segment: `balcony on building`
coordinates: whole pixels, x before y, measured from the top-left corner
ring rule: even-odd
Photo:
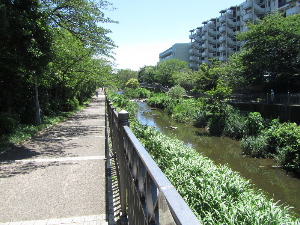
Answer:
[[[190,46],[196,48],[196,49],[200,49],[202,47],[196,42],[190,42]]]
[[[207,39],[208,41],[209,36],[206,34],[202,36],[202,40],[206,41]]]
[[[208,22],[207,26],[210,28],[215,28],[216,27],[216,23],[217,19],[215,18],[213,19],[212,19]]]
[[[208,26],[204,26],[202,30],[202,33],[207,33],[208,31]]]
[[[232,40],[231,38],[227,38],[227,45],[232,46],[230,47],[235,47],[236,45],[236,41]]]
[[[217,51],[217,47],[216,49],[213,45],[209,45],[208,48],[209,51],[212,52],[216,52]]]
[[[229,18],[227,18],[227,24],[231,27],[236,27],[237,26],[237,22],[235,22]]]
[[[194,56],[190,56],[189,59],[193,62],[197,62],[198,58],[199,57]]]
[[[198,27],[196,30],[196,34],[200,36],[202,35],[202,27]]]
[[[231,29],[229,28],[227,28],[227,35],[232,37],[235,36],[236,33]]]
[[[225,23],[226,21],[226,16],[224,15],[219,17],[219,22],[221,23]]]
[[[247,13],[249,14],[245,14],[243,17],[243,19],[245,22],[249,21],[253,21],[253,13]]]
[[[253,1],[251,1],[247,0],[247,1],[243,3],[243,7],[245,10],[250,9],[253,7]]]
[[[220,42],[226,42],[227,41],[227,37],[225,36],[220,36],[219,39]]]
[[[209,43],[211,44],[215,44],[219,41],[214,37],[209,36],[208,39]]]
[[[214,36],[218,35],[220,32],[212,29],[209,29],[208,32],[209,35]]]
[[[218,59],[219,61],[223,61],[223,62],[228,60],[228,57],[224,55],[223,56],[219,56]]]
[[[198,42],[202,42],[202,38],[203,37],[196,35],[194,39]]]
[[[219,28],[219,32],[221,33],[225,33],[227,28],[226,26],[222,26],[220,27]]]
[[[220,46],[218,49],[219,52],[226,52],[228,48],[225,46]]]
[[[190,49],[189,52],[191,55],[200,56],[200,54],[199,50],[194,49]]]
[[[200,55],[202,55],[202,57],[208,57],[208,52],[204,52]]]
[[[300,3],[297,3],[299,4],[294,7],[286,10],[286,15],[288,16],[294,14],[299,14],[300,12]]]
[[[203,43],[201,46],[202,49],[204,49],[208,48],[209,45],[207,43]]]
[[[226,13],[227,17],[229,18],[233,18],[233,11],[231,10],[227,10]]]
[[[189,39],[194,39],[195,35],[196,34],[190,34],[189,37]]]

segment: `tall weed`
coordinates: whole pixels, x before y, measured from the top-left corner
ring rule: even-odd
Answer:
[[[232,108],[227,114],[225,121],[225,126],[223,131],[223,135],[226,136],[230,137],[234,139],[239,140],[244,136],[245,118],[245,117],[240,114],[238,110]]]
[[[296,221],[291,214],[288,207],[279,207],[273,200],[269,200],[260,192],[251,188],[249,181],[245,180],[236,172],[234,172],[226,166],[215,166],[212,161],[196,152],[195,150],[176,139],[168,137],[151,128],[137,124],[132,128],[135,134],[143,144],[150,154],[178,191],[198,217],[203,224],[297,224],[299,220]]]

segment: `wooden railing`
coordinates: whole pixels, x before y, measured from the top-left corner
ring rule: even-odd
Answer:
[[[121,217],[119,222],[122,224],[143,225],[154,224],[169,225],[173,224],[184,225],[198,225],[200,222],[173,186],[129,128],[128,113],[122,110],[118,114],[110,102],[106,99],[106,106],[113,152],[116,156],[119,185],[121,209]]]

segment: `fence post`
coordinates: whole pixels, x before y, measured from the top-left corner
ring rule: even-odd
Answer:
[[[121,219],[121,224],[127,224],[127,199],[126,194],[127,196],[127,191],[125,173],[125,160],[124,139],[124,132],[123,127],[125,126],[129,126],[129,115],[127,111],[123,110],[121,110],[118,114],[118,139],[119,137],[118,146],[118,155],[120,178],[120,192],[121,212],[122,212]]]

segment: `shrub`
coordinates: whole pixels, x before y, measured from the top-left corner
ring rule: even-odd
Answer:
[[[227,113],[227,116],[225,120],[225,125],[223,133],[223,135],[239,140],[243,137],[245,123],[245,119],[238,111],[233,109],[231,112]]]
[[[129,114],[129,119],[134,120],[136,116],[137,112],[137,106],[135,102],[128,101],[130,100],[125,96],[112,91],[107,91],[107,96],[108,98],[113,104],[117,109],[117,111],[121,109],[122,109],[126,110]]]
[[[123,93],[126,97],[131,98],[149,98],[151,95],[151,91],[148,90],[144,88],[135,88],[137,89],[129,88],[125,88],[124,92]]]
[[[268,149],[268,140],[266,136],[264,135],[259,135],[257,136],[250,136],[244,137],[241,141],[241,147],[243,151],[244,154],[253,156],[254,157],[264,157],[267,155]]]
[[[164,103],[170,98],[163,93],[155,93],[157,94],[153,94],[153,96],[148,99],[147,103],[152,107],[154,107],[164,109],[166,104]]]
[[[20,122],[19,117],[13,114],[7,113],[2,112],[4,113],[0,113],[0,135],[4,134],[8,134],[15,130],[18,126]]]
[[[212,135],[219,136],[223,134],[223,132],[225,125],[225,118],[224,114],[220,113],[216,113],[212,114],[208,122],[209,132]]]
[[[164,104],[164,109],[167,114],[172,114],[174,110],[174,109],[179,102],[181,101],[180,99],[172,98],[168,96],[169,97],[165,99]]]
[[[173,99],[178,99],[183,97],[187,95],[187,94],[184,88],[178,85],[177,85],[173,87],[166,93],[167,95],[168,96]]]
[[[199,110],[202,106],[200,102],[194,99],[185,99],[187,100],[183,100],[177,104],[174,108],[173,112],[172,117],[175,121],[184,123],[193,122],[194,122],[195,116]]]
[[[77,98],[72,98],[74,99],[69,99],[64,103],[63,104],[63,111],[71,111],[79,107],[79,102]]]
[[[130,88],[134,88],[132,89],[136,88],[139,88],[140,86],[138,79],[134,78],[129,79],[126,83],[125,86],[125,87]]]
[[[208,123],[209,119],[211,115],[211,113],[203,108],[202,109],[198,109],[200,110],[194,115],[194,121],[193,125],[197,127],[206,127]]]
[[[258,112],[250,112],[247,117],[245,122],[245,126],[244,133],[246,136],[256,136],[260,134],[264,128],[264,121],[260,113]]]
[[[280,124],[278,120],[272,120],[272,121],[269,126],[265,131],[264,133],[268,136],[269,141],[271,150],[273,152],[275,152],[276,148],[280,148],[288,146],[297,148],[299,146],[300,136],[300,130],[299,126],[295,123],[281,123]]]
[[[268,128],[263,132],[268,137],[269,147],[269,152],[286,168],[293,170],[300,175],[300,127],[295,123],[281,123],[277,120],[272,120]]]
[[[277,149],[277,154],[275,158],[279,161],[281,165],[287,169],[292,171],[299,175],[300,173],[300,146],[297,147],[297,148],[289,146],[285,146]]]

